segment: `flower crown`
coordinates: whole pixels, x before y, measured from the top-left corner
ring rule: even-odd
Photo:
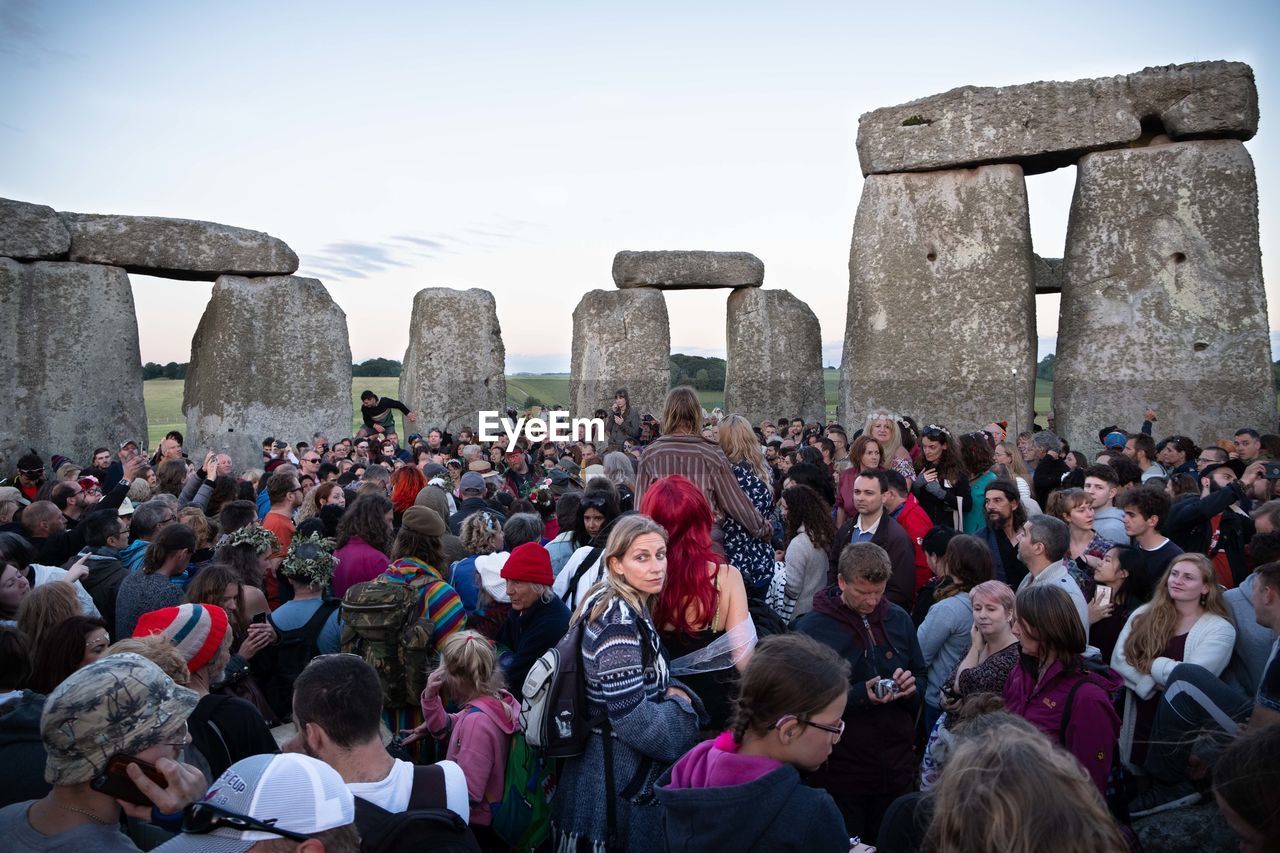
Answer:
[[[929,424],[924,430],[924,434],[935,431],[941,433],[949,438],[952,436],[949,430],[943,426],[933,424]]]
[[[258,554],[269,553],[279,550],[279,541],[273,532],[256,524],[243,527],[221,537],[217,546],[236,546],[244,544],[252,545]]]
[[[311,585],[322,586],[328,583],[332,576],[336,561],[333,555],[334,541],[323,537],[318,532],[300,537],[295,536],[291,543],[287,554],[279,569],[279,573],[290,579],[301,581]]]

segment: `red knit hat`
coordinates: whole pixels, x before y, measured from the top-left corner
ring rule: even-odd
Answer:
[[[545,547],[536,542],[530,542],[521,545],[512,550],[500,573],[501,577],[509,580],[522,581],[547,586],[551,586],[555,581],[549,554]]]
[[[135,626],[134,637],[144,637],[156,634],[164,635],[186,660],[189,671],[194,673],[214,659],[228,630],[228,616],[220,606],[203,604],[184,604],[152,611],[141,616]]]

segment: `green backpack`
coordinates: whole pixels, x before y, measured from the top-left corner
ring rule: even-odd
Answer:
[[[341,606],[342,636],[342,652],[358,655],[377,670],[382,688],[384,707],[418,706],[429,667],[434,669],[433,650],[434,625],[427,615],[418,616],[419,602],[430,593],[429,586],[442,581],[420,576],[407,584],[391,583],[380,578],[350,586],[343,598]]]
[[[528,744],[522,731],[516,731],[512,736],[506,764],[502,801],[492,804],[492,830],[516,851],[531,851],[539,847],[548,837],[550,828],[550,799],[555,787],[555,779],[551,772],[551,761]]]

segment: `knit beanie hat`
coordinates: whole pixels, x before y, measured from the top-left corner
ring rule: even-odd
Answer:
[[[220,606],[204,604],[184,604],[179,606],[165,608],[147,613],[140,617],[135,628],[134,637],[144,637],[154,634],[161,634],[171,642],[187,661],[188,670],[193,674],[214,659],[228,630],[228,616]]]
[[[510,580],[520,581],[547,586],[553,585],[555,579],[549,554],[544,546],[536,542],[528,542],[513,549],[501,571],[501,577]]]
[[[418,535],[437,537],[443,536],[447,529],[439,513],[428,507],[415,505],[406,510],[402,515],[401,526]]]

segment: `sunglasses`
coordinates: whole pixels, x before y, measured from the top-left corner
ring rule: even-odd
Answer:
[[[43,467],[36,469],[20,469],[20,473],[30,478],[34,478],[42,475],[45,469]]]
[[[275,827],[276,819],[262,821],[222,809],[209,803],[198,802],[191,805],[186,809],[181,828],[184,834],[207,834],[219,828],[225,828],[243,832],[250,831],[264,832],[300,842],[309,840],[310,836]]]

